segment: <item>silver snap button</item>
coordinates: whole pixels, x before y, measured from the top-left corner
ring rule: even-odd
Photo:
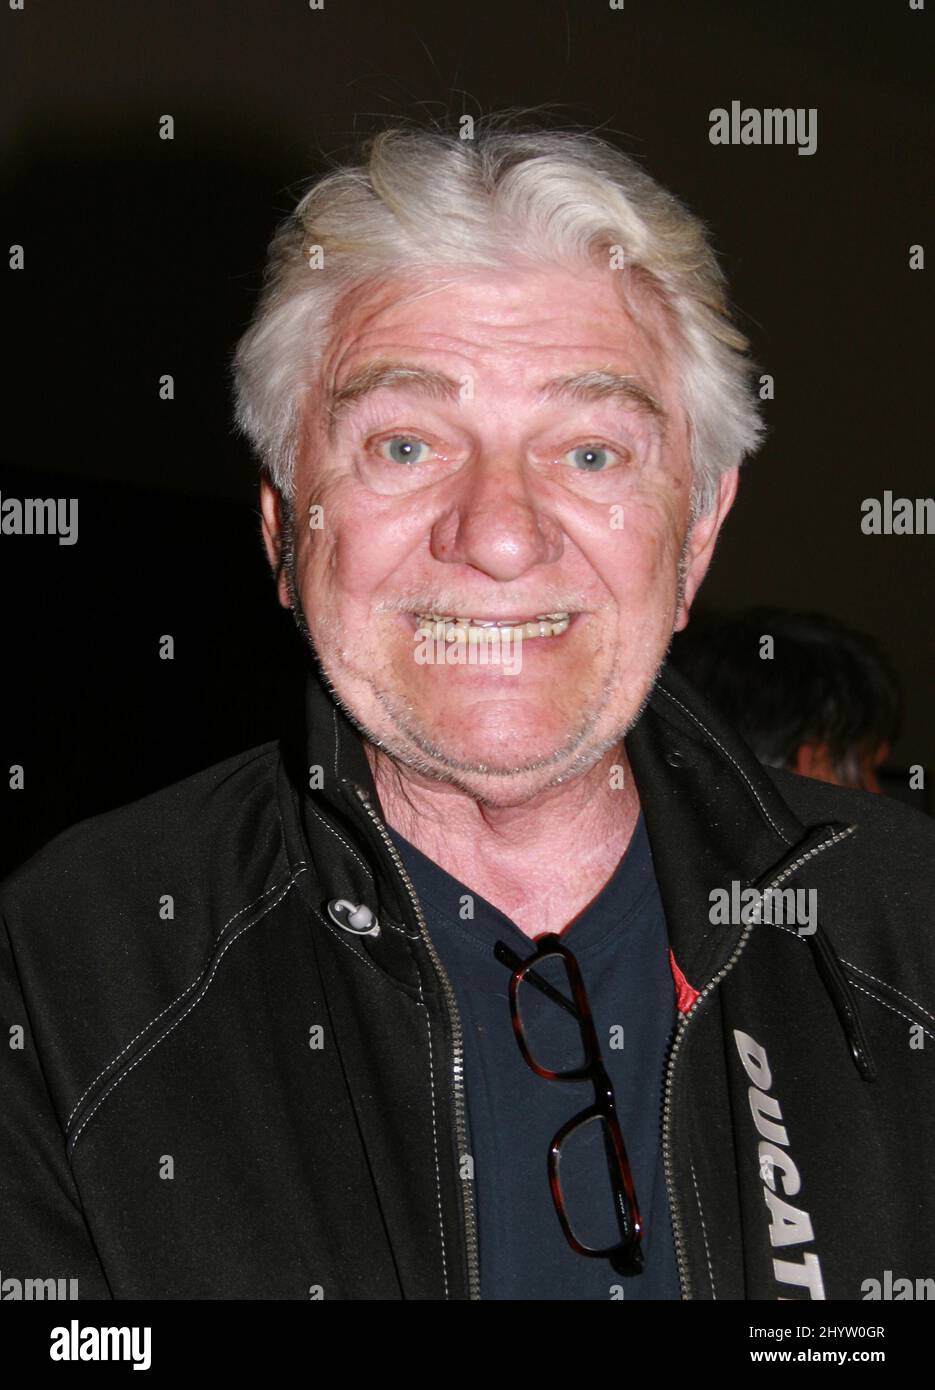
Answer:
[[[341,928],[355,935],[375,937],[379,936],[381,929],[375,914],[364,904],[356,904],[344,899],[335,899],[327,902],[327,912],[332,921]]]
[[[679,768],[685,765],[687,761],[686,757],[678,748],[670,748],[665,755],[667,763],[674,768]]]

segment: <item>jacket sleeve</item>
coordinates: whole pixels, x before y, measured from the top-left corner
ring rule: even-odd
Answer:
[[[88,1228],[66,1150],[65,1136],[48,1090],[17,971],[6,920],[0,919],[0,1174],[0,1280],[77,1280],[78,1299],[108,1299],[113,1298]]]

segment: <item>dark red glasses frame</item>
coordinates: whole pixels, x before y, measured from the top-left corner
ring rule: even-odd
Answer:
[[[564,1081],[591,1080],[594,1087],[594,1103],[570,1119],[555,1135],[548,1151],[548,1177],[556,1213],[568,1243],[579,1254],[594,1258],[607,1258],[617,1274],[635,1275],[643,1271],[642,1224],[630,1165],[619,1124],[613,1087],[601,1056],[595,1026],[578,962],[558,936],[547,932],[537,940],[535,953],[524,961],[503,942],[495,943],[494,956],[513,971],[508,991],[513,1032],[525,1061],[538,1075],[548,1080]],[[559,1175],[562,1145],[578,1128],[599,1118],[604,1121],[602,1131],[621,1241],[601,1249],[583,1245],[577,1238],[569,1222]],[[586,1058],[583,1066],[560,1073],[542,1067],[529,1051],[518,1004],[518,989],[523,982],[536,988],[577,1019]],[[553,956],[563,961],[572,989],[573,1003],[532,968]]]

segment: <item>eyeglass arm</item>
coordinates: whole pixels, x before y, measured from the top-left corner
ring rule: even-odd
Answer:
[[[554,1002],[563,1008],[577,1020],[578,1012],[574,1004],[535,971],[530,970],[523,977],[525,981],[533,985]],[[505,942],[496,941],[493,952],[497,960],[514,972],[525,963]]]

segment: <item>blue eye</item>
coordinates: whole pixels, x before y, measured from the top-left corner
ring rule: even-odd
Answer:
[[[590,445],[578,446],[563,457],[572,459],[572,466],[582,471],[600,471],[606,467],[609,462],[614,456],[613,451],[603,446]]]
[[[405,465],[411,465],[424,461],[424,457],[417,454],[418,450],[428,450],[429,446],[417,438],[408,436],[395,436],[382,442],[378,447],[382,449],[384,445],[389,445],[391,451],[389,455],[390,461]]]

